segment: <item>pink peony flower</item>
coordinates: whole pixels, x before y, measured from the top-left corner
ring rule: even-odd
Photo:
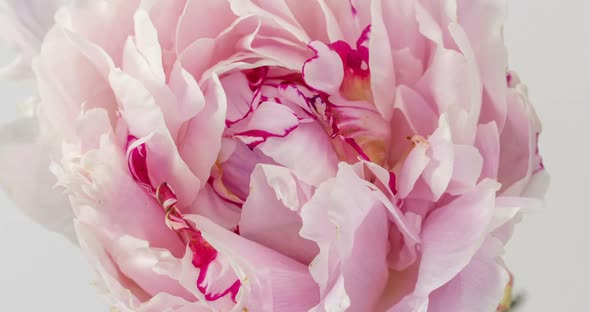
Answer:
[[[32,66],[40,94],[32,116],[4,127],[0,149],[1,182],[8,194],[34,219],[78,242],[93,264],[112,305],[122,311],[321,311],[454,312],[493,311],[507,309],[510,275],[502,260],[503,248],[523,213],[539,206],[547,178],[536,146],[541,127],[517,74],[509,72],[501,28],[506,10],[502,1],[462,0],[345,1],[341,0],[223,0],[95,1],[62,7],[55,15],[56,23],[44,37],[40,52],[25,44],[24,60],[37,53]],[[13,20],[19,28],[7,37],[19,43],[37,15],[21,14]],[[41,1],[9,2],[21,12],[53,13],[51,9],[37,10]],[[40,27],[33,32],[41,37],[46,30]]]

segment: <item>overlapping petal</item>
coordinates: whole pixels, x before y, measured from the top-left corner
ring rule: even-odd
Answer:
[[[111,304],[122,311],[336,311],[340,312],[387,311],[396,312],[493,311],[499,304],[510,275],[502,261],[503,248],[525,212],[537,209],[548,182],[538,147],[541,128],[524,85],[515,73],[508,71],[501,30],[506,7],[503,2],[455,0],[346,1],[332,0],[225,0],[85,1],[84,5],[55,1],[42,3],[3,1],[0,12],[6,25],[0,33],[23,52],[13,68],[32,66],[40,98],[24,121],[3,126],[0,135],[0,180],[4,189],[28,215],[52,229],[76,237],[97,271]]]

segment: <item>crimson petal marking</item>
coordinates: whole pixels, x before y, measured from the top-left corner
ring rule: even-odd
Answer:
[[[252,137],[253,141],[245,144],[249,147],[247,148],[253,149],[257,146],[265,142],[272,137],[285,137],[293,131],[298,128],[298,124],[288,128],[284,128],[283,133],[274,133],[262,130],[256,130],[258,129],[244,131],[244,132],[237,133],[233,136],[240,137]]]
[[[151,195],[154,196],[156,192],[156,190],[153,186],[150,179],[147,167],[147,149],[145,143],[145,139],[139,140],[135,137],[130,135],[129,134],[127,144],[127,153],[128,167],[135,181]]]
[[[231,297],[234,302],[241,286],[241,282],[238,278],[232,285],[222,292],[217,294],[212,294],[207,292],[206,286],[203,286],[205,281],[209,266],[217,257],[217,250],[212,246],[202,237],[202,233],[189,222],[176,207],[177,198],[174,192],[167,183],[162,183],[158,188],[157,194],[159,194],[158,200],[166,210],[166,218],[167,224],[171,230],[175,231],[179,236],[189,247],[193,255],[192,263],[194,267],[199,269],[196,285],[198,289],[205,297],[206,301],[215,301],[231,293]],[[170,203],[172,206],[166,206],[165,203]]]
[[[238,278],[229,288],[218,294],[212,294],[207,292],[206,286],[203,286],[209,266],[217,257],[217,250],[206,241],[202,236],[201,232],[188,222],[176,206],[178,200],[176,195],[172,188],[165,182],[154,188],[150,179],[147,164],[147,149],[144,142],[150,137],[139,140],[135,137],[130,135],[128,139],[127,156],[129,169],[135,181],[147,191],[151,196],[155,198],[165,211],[165,220],[166,224],[172,231],[176,232],[181,241],[188,246],[192,253],[193,258],[192,263],[195,268],[199,269],[199,274],[196,283],[197,288],[204,296],[207,301],[215,301],[229,294],[234,302],[241,286],[241,282]]]
[[[259,89],[255,91],[249,104],[249,108],[247,112],[242,116],[235,120],[226,119],[225,122],[227,128],[229,128],[235,124],[239,122],[244,120],[250,116],[251,116],[254,111],[258,106],[262,102],[264,101],[264,97],[261,95],[262,93],[260,89]]]

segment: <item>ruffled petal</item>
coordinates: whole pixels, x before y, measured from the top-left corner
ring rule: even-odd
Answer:
[[[327,179],[336,175],[338,159],[330,140],[319,125],[310,123],[308,124],[302,124],[288,135],[282,138],[270,138],[258,147],[264,154],[271,158],[276,162],[292,170],[296,175],[300,179],[306,183],[316,186]]]
[[[312,242],[301,237],[299,233],[303,223],[299,213],[300,209],[311,196],[312,189],[296,178],[290,170],[280,166],[258,165],[252,174],[250,189],[250,195],[244,204],[239,227],[241,236],[277,251],[307,265],[315,257],[318,251],[317,246]]]
[[[329,311],[336,310],[369,311],[374,309],[388,278],[383,272],[387,272],[387,237],[383,235],[387,230],[387,214],[385,209],[371,193],[349,165],[341,164],[336,178],[323,183],[317,190],[309,202],[303,206],[301,213],[303,226],[300,232],[302,237],[317,242],[320,252],[310,265],[310,271],[315,281],[319,284],[322,302],[311,311]]]
[[[509,275],[499,257],[503,254],[503,246],[492,238],[489,238],[465,268],[447,284],[433,292],[430,296],[428,311],[437,312],[455,311],[460,312],[485,311],[495,311],[504,294],[504,290],[510,279]]]
[[[344,70],[342,61],[338,53],[329,48],[327,45],[318,41],[314,41],[309,44],[310,49],[312,49],[316,54],[304,64],[302,71],[303,76],[307,85],[317,90],[325,92],[329,94],[337,94],[344,78]]]
[[[260,309],[260,311],[283,311],[288,312],[307,311],[319,300],[317,287],[310,275],[306,266],[288,258],[274,251],[239,236],[218,226],[214,223],[204,218],[196,216],[192,218],[199,229],[203,232],[203,236],[222,254],[226,257],[242,282],[242,288],[237,297],[238,301],[231,311],[241,311],[245,309]]]
[[[423,226],[421,247],[422,257],[414,296],[420,297],[427,296],[431,292],[449,281],[466,266],[485,240],[488,226],[491,221],[495,204],[495,192],[499,189],[499,185],[491,180],[484,180],[473,190],[459,197],[447,205],[434,210],[425,221]]]

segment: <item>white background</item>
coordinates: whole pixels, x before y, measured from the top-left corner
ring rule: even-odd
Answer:
[[[590,147],[590,20],[588,16],[590,6],[586,0],[511,0],[508,20],[505,31],[511,66],[518,71],[529,87],[530,95],[544,124],[544,131],[541,141],[541,150],[547,167],[552,176],[552,185],[547,198],[547,208],[535,215],[531,215],[521,224],[508,248],[506,260],[516,276],[517,288],[526,291],[527,299],[522,312],[590,311],[589,297],[590,269]],[[0,193],[0,309],[4,311],[27,312],[50,311],[108,311],[108,307],[92,287],[93,273],[78,250],[56,234],[48,233],[21,215],[2,193]],[[0,87],[0,123],[15,117],[15,104],[26,99],[33,86],[20,83],[1,82]],[[0,63],[6,63],[11,55],[6,46],[0,46]]]

